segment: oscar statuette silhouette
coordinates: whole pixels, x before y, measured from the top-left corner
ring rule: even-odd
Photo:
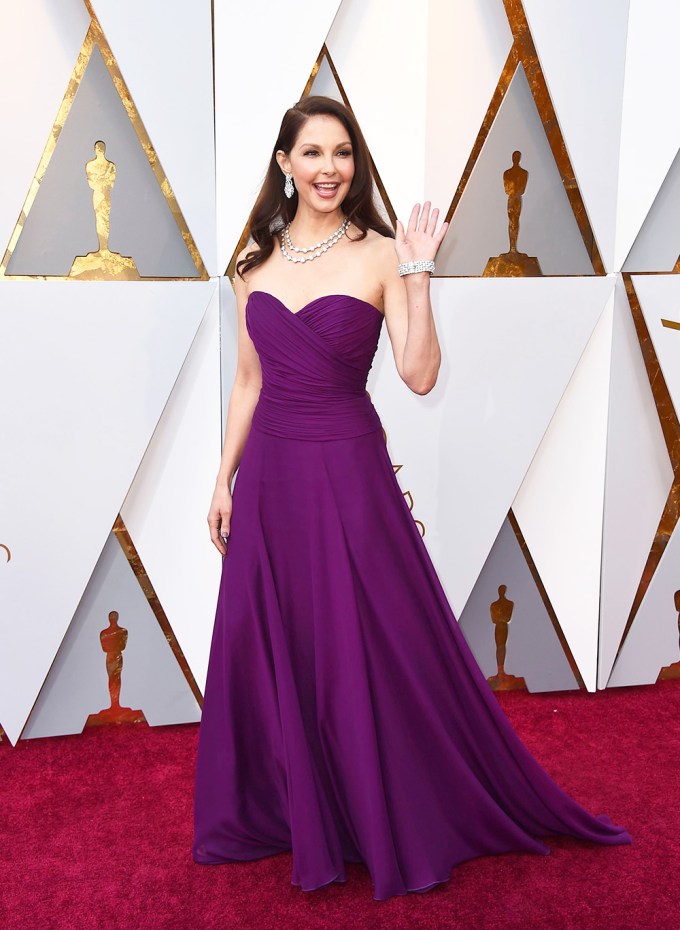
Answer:
[[[521,151],[514,151],[512,157],[512,166],[503,173],[504,188],[508,198],[507,207],[508,219],[509,251],[498,256],[489,259],[483,273],[484,277],[499,276],[541,276],[542,272],[537,258],[518,251],[517,247],[522,206],[522,197],[525,192],[529,175],[528,171],[520,165]]]
[[[100,632],[101,647],[106,655],[106,668],[108,679],[108,686],[111,702],[109,707],[87,717],[85,728],[93,726],[115,723],[147,723],[143,711],[121,706],[120,701],[121,681],[123,662],[123,651],[127,645],[128,631],[118,625],[119,614],[116,610],[109,612],[109,626]]]
[[[498,589],[499,598],[490,605],[490,613],[494,628],[496,648],[497,674],[487,679],[493,690],[527,690],[524,678],[515,676],[506,672],[504,668],[506,656],[509,628],[514,608],[514,603],[506,597],[507,586],[502,584]]]
[[[85,170],[89,186],[93,192],[92,197],[99,247],[97,251],[76,257],[69,272],[69,277],[81,280],[139,280],[140,276],[132,258],[109,250],[108,244],[110,229],[111,196],[116,176],[116,165],[105,157],[106,144],[100,140],[94,144],[95,157],[86,163]]]

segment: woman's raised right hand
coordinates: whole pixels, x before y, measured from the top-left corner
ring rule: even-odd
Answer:
[[[209,525],[211,539],[223,557],[227,555],[226,538],[229,534],[232,509],[232,495],[229,486],[225,484],[218,484],[215,489],[207,519]]]

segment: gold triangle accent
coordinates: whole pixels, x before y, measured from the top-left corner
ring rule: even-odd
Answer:
[[[623,278],[636,332],[673,472],[673,480],[648,556],[612,666],[613,670],[646,593],[654,576],[667,545],[680,520],[680,420],[673,404],[641,307],[630,273],[624,271]]]
[[[145,569],[131,537],[119,513],[113,527],[113,531],[158,622],[169,645],[199,706],[203,707],[203,697],[193,675],[150,579]]]
[[[513,43],[468,160],[445,219],[450,222],[466,187],[518,66],[522,65],[555,162],[560,175],[594,272],[600,276],[606,273],[560,128],[522,4],[521,0],[503,0],[506,13],[513,36]]]
[[[333,75],[343,102],[348,109],[353,112],[352,108],[333,61],[326,45],[324,44],[313,66],[302,93],[301,98],[309,95],[321,65],[325,57]],[[397,217],[373,159],[369,151],[370,169],[393,228],[396,229]],[[250,216],[225,271],[225,275],[232,279],[235,273],[236,257],[248,242],[249,234]]]
[[[197,277],[144,277],[140,280],[209,280],[209,275],[178,204],[170,183],[162,167],[113,54],[89,0],[84,1],[91,18],[91,22],[80,51],[55,120],[19,217],[0,265],[0,277],[15,280],[75,280],[67,276],[35,275],[7,275],[7,268],[54,152],[94,48],[98,47],[108,71],[140,143],[199,274]]]
[[[553,626],[555,632],[580,690],[587,690],[578,666],[560,624],[547,592],[512,508],[508,514],[508,519],[542,600]]]

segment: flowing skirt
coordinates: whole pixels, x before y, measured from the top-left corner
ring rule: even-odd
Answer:
[[[316,442],[276,436],[251,428],[234,485],[231,531],[223,567],[210,655],[196,766],[194,860],[199,863],[225,863],[292,851],[292,883],[308,891],[334,881],[346,881],[345,862],[363,862],[370,871],[376,900],[432,887],[448,879],[454,865],[477,856],[522,850],[546,855],[551,849],[538,838],[563,833],[604,844],[631,843],[631,835],[604,815],[592,816],[552,780],[516,735],[465,641],[394,473],[381,430],[346,439]]]

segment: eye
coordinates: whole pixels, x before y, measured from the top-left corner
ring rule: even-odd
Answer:
[[[342,150],[338,152],[338,155],[345,156],[351,156],[352,154],[351,150]]]
[[[308,150],[303,153],[305,155],[311,155],[318,154],[317,150]]]

